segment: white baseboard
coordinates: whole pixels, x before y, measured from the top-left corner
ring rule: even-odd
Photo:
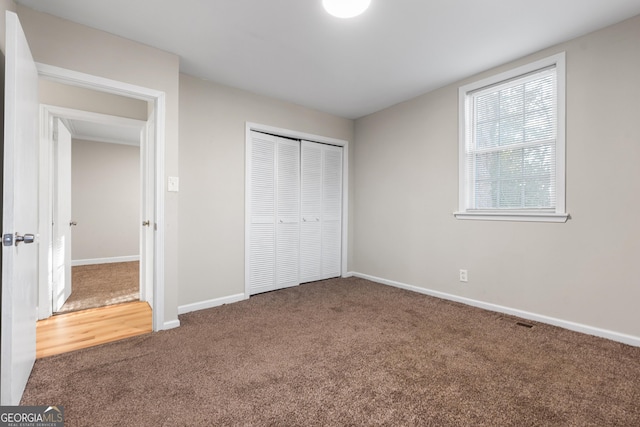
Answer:
[[[573,322],[494,304],[455,295],[433,290],[423,288],[356,272],[348,272],[345,277],[353,276],[369,280],[378,283],[411,291],[439,298],[453,301],[480,308],[487,310],[511,315],[538,322],[552,325],[578,332],[601,337],[633,346],[640,347],[640,337],[630,335]]]
[[[163,330],[167,330],[179,327],[180,326],[180,322],[178,319],[174,319],[176,320],[167,321],[163,323],[162,331]]]
[[[131,256],[110,257],[106,258],[86,259],[72,260],[72,266],[79,266],[99,264],[103,264],[125,262],[131,262],[140,260],[140,255],[133,255]]]
[[[243,292],[242,294],[238,294],[232,295],[225,297],[208,300],[189,304],[178,306],[178,314],[184,314],[195,311],[211,308],[244,300],[248,298]]]

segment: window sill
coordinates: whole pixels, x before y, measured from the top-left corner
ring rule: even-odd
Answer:
[[[461,212],[454,212],[453,214],[457,219],[466,220],[478,220],[501,221],[541,222],[565,223],[569,218],[569,213],[537,212],[508,212],[486,211],[463,211]]]

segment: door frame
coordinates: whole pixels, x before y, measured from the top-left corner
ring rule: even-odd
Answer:
[[[164,330],[164,297],[165,277],[164,273],[165,241],[165,205],[164,184],[166,101],[166,94],[161,91],[92,75],[46,64],[35,63],[40,77],[60,83],[141,100],[152,103],[153,109],[151,113],[155,123],[153,146],[154,157],[153,208],[155,220],[154,227],[153,294],[151,298],[153,310],[153,331]],[[40,173],[39,194],[41,206],[40,210],[39,229],[41,239],[51,239],[51,223],[48,215],[51,199],[50,173]],[[48,171],[51,166],[51,149],[48,136],[45,132],[44,119],[41,116],[40,137],[40,154],[39,165],[40,171]],[[40,245],[40,272],[43,264],[49,264],[48,245]],[[46,284],[50,279],[48,274],[39,279],[40,290],[49,288]],[[39,304],[39,315],[43,312],[42,304]]]
[[[250,122],[246,122],[245,129],[245,295],[245,299],[250,297],[249,280],[249,249],[250,244],[251,184],[249,179],[249,175],[251,170],[251,131],[256,131],[271,134],[277,136],[326,144],[342,147],[342,225],[341,276],[346,278],[347,274],[348,251],[348,226],[349,208],[348,204],[349,196],[349,141],[312,134]]]
[[[44,185],[40,188],[41,222],[40,227],[53,223],[52,208],[54,204],[54,182],[53,175],[54,167],[53,163],[55,155],[53,151],[54,123],[54,119],[67,119],[85,121],[109,125],[139,128],[141,133],[139,142],[141,164],[140,165],[140,174],[142,178],[143,161],[147,159],[147,143],[141,139],[146,138],[146,132],[142,132],[146,125],[146,121],[45,104],[40,104],[41,153],[48,158],[46,167],[40,169],[40,173],[49,177],[47,182],[48,194]],[[52,315],[52,293],[53,289],[52,264],[52,249],[53,237],[52,232],[48,229],[48,233],[40,232],[40,257],[39,266],[40,272],[39,293],[38,319],[46,319]],[[146,290],[152,288],[152,284],[144,284],[140,282],[140,299],[153,305],[152,292]],[[141,192],[140,196],[141,204],[141,216],[143,211],[153,211],[153,199]],[[145,231],[141,229],[140,235]]]

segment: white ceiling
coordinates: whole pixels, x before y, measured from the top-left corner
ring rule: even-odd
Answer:
[[[177,54],[181,59],[181,72],[348,118],[357,118],[509,61],[634,16],[640,14],[640,0],[372,0],[370,8],[361,16],[346,21],[324,13],[319,0],[94,0],[16,0],[21,4]]]

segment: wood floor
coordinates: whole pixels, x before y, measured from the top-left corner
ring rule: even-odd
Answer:
[[[152,332],[152,310],[146,302],[137,301],[53,316],[47,319],[37,322],[36,341],[36,358],[41,358],[80,349],[94,346],[138,335]]]

